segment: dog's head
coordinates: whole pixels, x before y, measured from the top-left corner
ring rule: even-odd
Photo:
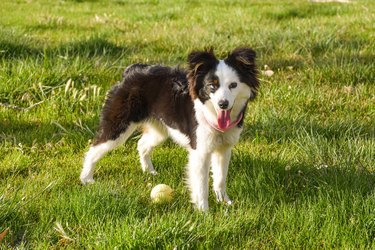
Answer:
[[[210,123],[214,123],[218,129],[224,131],[231,127],[231,124],[237,120],[244,110],[248,101],[255,98],[259,84],[255,62],[256,53],[251,48],[238,48],[232,52],[223,60],[218,60],[212,50],[206,51],[199,51],[193,52],[188,56],[189,68],[188,76],[189,80],[189,91],[192,98],[198,106],[202,106],[204,114]]]

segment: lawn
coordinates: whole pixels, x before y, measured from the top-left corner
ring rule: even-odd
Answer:
[[[347,3],[313,3],[307,0],[289,1],[229,1],[105,0],[101,1],[45,0],[1,0],[0,7],[0,232],[0,249],[7,249],[219,249],[375,249],[375,1],[360,0]],[[231,206],[218,205],[210,192],[210,210],[207,214],[195,211],[189,201],[189,193],[184,182],[187,153],[169,140],[154,151],[153,161],[159,176],[142,173],[136,150],[137,133],[123,146],[109,154],[99,162],[95,174],[96,184],[82,186],[79,179],[83,156],[87,150],[98,126],[101,106],[110,87],[121,79],[122,70],[128,65],[136,62],[186,66],[186,57],[191,50],[212,47],[220,58],[235,48],[244,45],[251,46],[257,53],[261,84],[258,97],[250,104],[241,140],[234,148],[228,179],[228,192],[235,203]],[[149,198],[151,187],[164,182],[175,189],[173,202],[161,205],[152,204]],[[267,69],[275,72],[271,77],[262,73]]]

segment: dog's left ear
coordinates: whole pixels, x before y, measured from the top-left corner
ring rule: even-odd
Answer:
[[[239,76],[242,82],[246,83],[251,89],[250,100],[255,99],[259,85],[259,81],[257,77],[258,72],[257,70],[255,61],[256,57],[256,52],[249,48],[238,48],[231,52],[225,60],[226,63],[237,70],[239,72]]]
[[[256,74],[256,66],[255,64],[256,52],[250,48],[238,48],[231,52],[225,60],[226,63],[231,65],[239,70],[244,73]]]

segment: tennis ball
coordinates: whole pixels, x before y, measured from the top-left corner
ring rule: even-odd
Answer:
[[[158,184],[152,189],[151,194],[151,199],[153,203],[161,203],[170,202],[173,198],[173,189],[169,186],[165,184]]]

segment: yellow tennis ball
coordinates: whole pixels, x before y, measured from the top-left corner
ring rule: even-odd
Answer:
[[[156,203],[160,203],[169,202],[173,199],[173,189],[169,186],[165,184],[158,184],[152,189],[151,194],[151,198],[152,202]]]

